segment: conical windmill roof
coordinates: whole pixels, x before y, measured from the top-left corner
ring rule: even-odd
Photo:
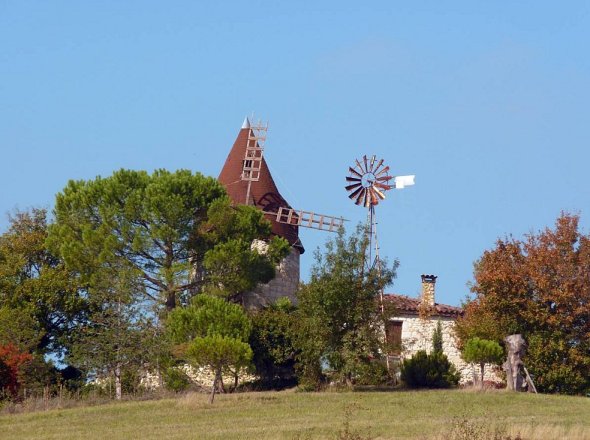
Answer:
[[[223,185],[234,204],[246,204],[248,182],[241,179],[242,170],[248,142],[248,136],[251,130],[249,120],[246,118],[221,171],[218,179]],[[279,192],[264,157],[262,159],[259,181],[251,181],[249,204],[255,206],[264,211],[277,213],[279,207],[292,208]],[[299,249],[300,253],[305,252],[298,236],[298,227],[276,222],[274,215],[266,215],[272,226],[272,233],[284,238],[293,246]]]

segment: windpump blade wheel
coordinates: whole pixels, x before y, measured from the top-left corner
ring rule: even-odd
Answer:
[[[370,156],[365,155],[360,159],[355,159],[354,165],[349,168],[349,176],[345,177],[348,184],[344,188],[350,193],[349,197],[357,205],[361,205],[367,208],[375,206],[382,200],[386,199],[385,192],[393,188],[393,186],[387,183],[394,177],[389,175],[389,166],[383,166],[384,159],[377,159],[375,155]]]

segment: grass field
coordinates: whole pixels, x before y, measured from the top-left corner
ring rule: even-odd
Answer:
[[[522,439],[590,439],[590,398],[536,395],[496,392],[453,391],[393,392],[349,392],[303,393],[291,391],[220,395],[212,406],[207,404],[205,395],[191,394],[172,399],[145,401],[134,401],[68,409],[58,409],[0,416],[0,439],[110,439],[299,439],[436,439],[450,438],[459,439],[494,438],[483,434],[500,426],[513,440],[519,431]],[[343,431],[347,422],[350,428],[348,438]]]

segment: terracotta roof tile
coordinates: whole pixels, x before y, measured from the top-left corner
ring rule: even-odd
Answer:
[[[385,294],[383,299],[393,305],[399,314],[415,315],[419,315],[420,300],[403,295],[395,294]],[[459,307],[435,303],[434,311],[433,316],[456,317],[463,315],[463,309]]]

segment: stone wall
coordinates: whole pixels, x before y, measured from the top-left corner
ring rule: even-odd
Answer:
[[[441,321],[443,340],[443,352],[455,366],[461,375],[461,384],[465,384],[474,381],[474,374],[478,377],[480,372],[479,365],[468,364],[461,357],[461,353],[457,346],[454,329],[455,321],[453,318],[443,317],[433,317],[429,319],[422,319],[417,316],[401,316],[390,319],[393,321],[402,321],[402,358],[408,358],[415,354],[418,350],[426,350],[429,354],[432,350],[432,336],[437,324],[437,321]],[[496,367],[490,365],[486,365],[484,371],[484,381],[503,382]]]
[[[211,387],[214,379],[214,371],[207,367],[202,367],[196,368],[188,364],[184,364],[174,368],[183,372],[193,384],[206,389]],[[152,391],[159,390],[162,386],[162,379],[158,373],[154,371],[146,370],[141,373],[140,381],[140,385],[145,389]],[[245,370],[242,370],[238,375],[238,384],[242,384],[256,380],[256,377]],[[222,379],[225,386],[233,385],[234,381],[233,375],[227,374],[223,374]]]
[[[249,309],[256,308],[261,308],[273,302],[282,297],[287,297],[291,300],[293,304],[296,304],[296,298],[295,294],[299,286],[300,266],[300,256],[299,251],[295,248],[291,248],[289,255],[283,259],[276,269],[276,277],[268,283],[258,285],[255,290],[244,295],[244,306]],[[252,244],[252,248],[256,249],[261,253],[265,253],[268,247],[264,241],[256,240]]]

